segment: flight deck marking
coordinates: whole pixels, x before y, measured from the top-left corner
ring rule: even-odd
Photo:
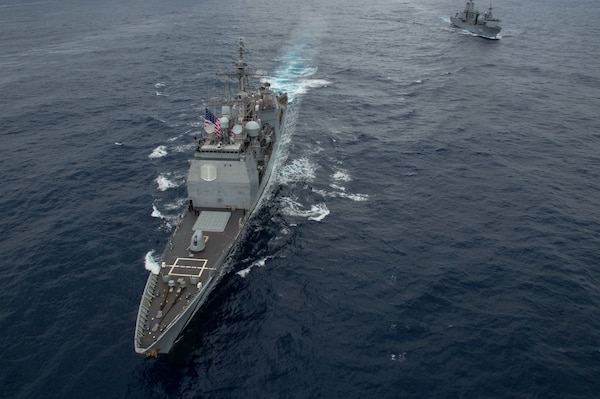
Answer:
[[[168,274],[173,276],[190,277],[200,277],[205,270],[216,270],[216,268],[205,267],[208,262],[208,259],[186,258],[177,258],[174,264],[170,265],[170,270]]]

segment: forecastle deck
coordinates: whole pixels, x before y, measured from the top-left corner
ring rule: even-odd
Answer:
[[[229,253],[239,234],[247,216],[245,210],[236,209],[197,208],[191,207],[184,214],[169,242],[164,255],[159,274],[150,276],[147,289],[140,312],[144,323],[138,325],[136,336],[139,348],[150,348],[171,325],[183,317],[186,321],[194,314],[196,301],[208,287]],[[194,231],[203,230],[205,245],[203,252],[193,252],[188,249],[191,243]],[[155,347],[154,352],[161,349]]]

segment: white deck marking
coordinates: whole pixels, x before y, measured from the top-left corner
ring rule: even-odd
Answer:
[[[170,265],[170,269],[168,274],[172,276],[188,277],[200,277],[205,270],[217,270],[214,268],[205,267],[208,261],[207,259],[183,258],[177,258],[174,264]]]

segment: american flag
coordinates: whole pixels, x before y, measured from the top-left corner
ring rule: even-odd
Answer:
[[[207,108],[205,108],[205,114],[204,125],[205,129],[210,125],[214,125],[214,132],[217,136],[221,134],[220,126],[220,122],[218,118],[216,118],[214,114]]]

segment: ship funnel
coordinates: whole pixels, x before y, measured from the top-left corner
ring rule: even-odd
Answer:
[[[192,236],[190,246],[186,249],[189,251],[196,252],[200,252],[204,250],[205,248],[205,244],[203,232],[202,230],[195,230],[193,235]]]
[[[260,125],[255,121],[249,121],[245,126],[246,131],[247,131],[249,136],[252,137],[257,137],[260,129]]]

